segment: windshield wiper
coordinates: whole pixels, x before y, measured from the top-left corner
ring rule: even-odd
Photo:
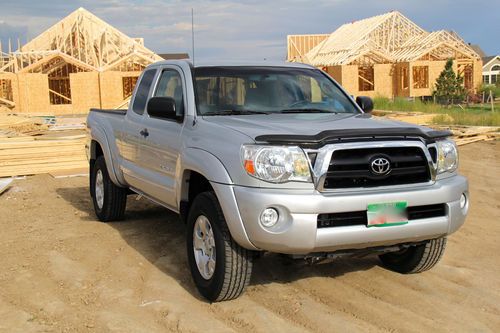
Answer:
[[[219,110],[221,111],[209,112],[208,112],[202,115],[207,116],[227,115],[242,115],[261,114],[269,114],[269,112],[262,111],[246,110]]]
[[[328,113],[337,114],[337,112],[333,112],[326,110],[322,109],[308,108],[295,108],[291,109],[283,109],[277,112],[280,113]]]

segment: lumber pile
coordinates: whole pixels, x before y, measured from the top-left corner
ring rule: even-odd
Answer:
[[[397,111],[377,110],[373,110],[373,115],[382,117],[398,121],[410,123],[418,125],[432,125],[433,121],[436,116],[444,116],[441,114],[437,114],[417,112],[403,112]]]
[[[63,137],[56,139],[41,140],[29,136],[27,137],[0,138],[0,177],[38,174],[70,169],[83,168],[87,167],[87,162],[85,148],[85,137],[67,139]]]
[[[86,132],[80,129],[74,130],[59,130],[55,132],[50,128],[57,125],[56,118],[47,125],[45,120],[38,118],[23,117],[12,115],[1,115],[0,120],[0,177],[6,177],[56,172],[61,172],[88,167],[85,148],[86,138]]]
[[[432,114],[417,112],[404,112],[380,110],[374,110],[372,115],[376,116],[419,125],[425,125],[436,129],[445,130],[449,130],[453,133],[455,141],[459,146],[475,142],[496,140],[500,138],[500,128],[493,126],[471,126],[449,125],[434,125],[433,122],[434,117],[439,116],[443,116],[443,114]]]
[[[500,128],[493,126],[459,126],[449,125],[447,126],[433,126],[434,128],[439,129],[445,129],[449,130],[453,133],[456,144],[459,146],[476,142],[483,141],[490,141],[500,139]]]

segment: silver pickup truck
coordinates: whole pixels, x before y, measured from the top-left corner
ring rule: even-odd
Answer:
[[[301,64],[196,65],[183,60],[154,63],[142,72],[127,111],[92,109],[88,117],[91,140],[88,146],[90,163],[90,189],[96,215],[105,222],[124,218],[127,194],[137,193],[179,214],[187,226],[187,256],[195,284],[202,295],[212,302],[238,298],[250,280],[253,260],[264,251],[286,254],[313,262],[344,256],[378,255],[383,266],[401,273],[417,273],[430,269],[439,261],[445,249],[446,236],[456,231],[464,223],[469,207],[467,179],[457,174],[458,154],[450,133],[372,117],[373,104],[371,98],[360,96],[354,100],[330,77],[319,69]]]

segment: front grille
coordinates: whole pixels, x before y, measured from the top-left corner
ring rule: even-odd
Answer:
[[[342,227],[360,225],[367,225],[367,211],[355,211],[353,212],[331,213],[323,214],[319,214],[317,220],[317,227],[319,228]],[[435,204],[433,205],[415,206],[407,208],[407,215],[409,221],[429,218],[446,216],[446,204]]]
[[[390,147],[386,148],[365,148],[346,150],[337,150],[333,152],[328,171],[324,183],[323,188],[328,189],[333,189],[386,186],[408,184],[422,183],[430,181],[431,177],[427,159],[422,149],[418,147]],[[371,168],[371,162],[380,157],[387,159],[390,163],[391,171],[384,175],[377,175]]]

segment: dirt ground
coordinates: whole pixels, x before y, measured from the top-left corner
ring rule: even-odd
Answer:
[[[444,259],[433,270],[417,275],[402,275],[388,271],[379,266],[376,258],[345,260],[310,267],[301,262],[291,262],[278,255],[266,255],[255,263],[251,284],[242,298],[229,302],[210,304],[200,298],[191,280],[185,252],[184,226],[175,215],[162,208],[130,195],[125,222],[105,224],[97,222],[91,206],[86,177],[58,179],[43,175],[16,181],[11,188],[0,196],[0,332],[129,332],[200,331],[209,332],[242,331],[261,332],[403,331],[411,332],[434,331],[500,332],[500,146],[499,141],[462,146],[460,170],[470,179],[472,206],[468,220],[463,228],[450,237]]]

